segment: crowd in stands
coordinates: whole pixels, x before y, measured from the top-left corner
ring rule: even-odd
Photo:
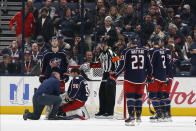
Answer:
[[[81,0],[27,0],[25,8],[25,47],[24,58],[25,66],[24,70],[26,75],[39,75],[40,69],[40,64],[44,51],[50,48],[50,38],[55,35],[58,36],[59,43],[59,47],[67,52],[67,57],[70,65],[80,65],[84,63],[86,59],[86,54],[92,53],[93,61],[96,62],[101,51],[100,44],[99,44],[103,39],[107,40],[109,47],[119,55],[121,54],[122,50],[126,48],[130,37],[135,34],[139,40],[141,46],[151,47],[151,39],[155,36],[161,37],[167,47],[173,51],[176,75],[177,73],[183,71],[189,71],[190,67],[185,66],[191,64],[196,67],[196,63],[194,59],[196,54],[196,47],[192,45],[196,42],[196,15],[191,4],[185,0],[144,0],[144,10],[143,17],[141,17],[141,0],[84,0],[84,10],[81,10]],[[16,40],[11,43],[10,46],[0,52],[0,55],[3,55],[3,62],[0,63],[0,75],[7,75],[20,74],[21,66],[22,31],[22,12],[18,12],[10,21],[10,27],[13,32],[16,32]],[[84,27],[84,41],[81,37],[81,31]],[[80,14],[84,12],[84,16]],[[17,26],[13,24],[17,22]],[[143,29],[142,27],[141,23],[143,23]]]

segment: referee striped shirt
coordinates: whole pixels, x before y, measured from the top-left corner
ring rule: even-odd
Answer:
[[[117,68],[119,64],[119,58],[112,50],[108,48],[107,50],[102,52],[99,57],[99,59],[101,63],[101,67],[104,72],[108,72],[115,71],[116,67]]]

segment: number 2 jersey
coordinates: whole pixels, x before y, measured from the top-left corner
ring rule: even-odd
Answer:
[[[152,66],[150,62],[149,53],[148,55],[148,50],[142,47],[135,46],[135,47],[126,48],[122,53],[120,59],[120,63],[115,73],[110,76],[115,79],[124,71],[124,80],[134,84],[142,84],[145,82],[147,75],[151,76],[152,72]]]
[[[83,102],[87,101],[89,95],[89,91],[87,82],[82,76],[78,76],[78,77],[73,78],[73,80],[71,80],[68,90],[68,95],[71,99],[76,100],[82,101]]]
[[[171,77],[171,78],[173,77],[172,70],[172,61],[171,54],[170,50],[157,47],[153,47],[155,48],[151,48],[149,52],[150,54],[151,64],[152,62],[153,68],[153,75],[156,81],[157,80],[163,82],[165,82],[167,77]]]

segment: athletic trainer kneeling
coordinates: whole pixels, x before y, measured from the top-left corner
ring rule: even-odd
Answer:
[[[30,113],[28,109],[26,109],[24,115],[23,114],[23,119],[25,120],[29,119],[36,120],[40,119],[41,114],[43,110],[46,105],[53,105],[53,108],[50,114],[48,119],[50,120],[54,120],[57,119],[56,115],[59,107],[62,101],[61,97],[59,96],[60,94],[60,73],[53,71],[50,78],[46,80],[41,84],[36,92],[33,97],[33,113]]]

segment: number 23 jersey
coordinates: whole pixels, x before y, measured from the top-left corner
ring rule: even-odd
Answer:
[[[120,57],[120,64],[117,69],[115,73],[111,76],[116,77],[118,77],[124,70],[124,80],[135,84],[141,84],[145,82],[147,75],[151,76],[152,72],[152,66],[150,62],[149,53],[148,55],[148,50],[142,47],[135,46],[135,47],[126,48],[122,53]]]

